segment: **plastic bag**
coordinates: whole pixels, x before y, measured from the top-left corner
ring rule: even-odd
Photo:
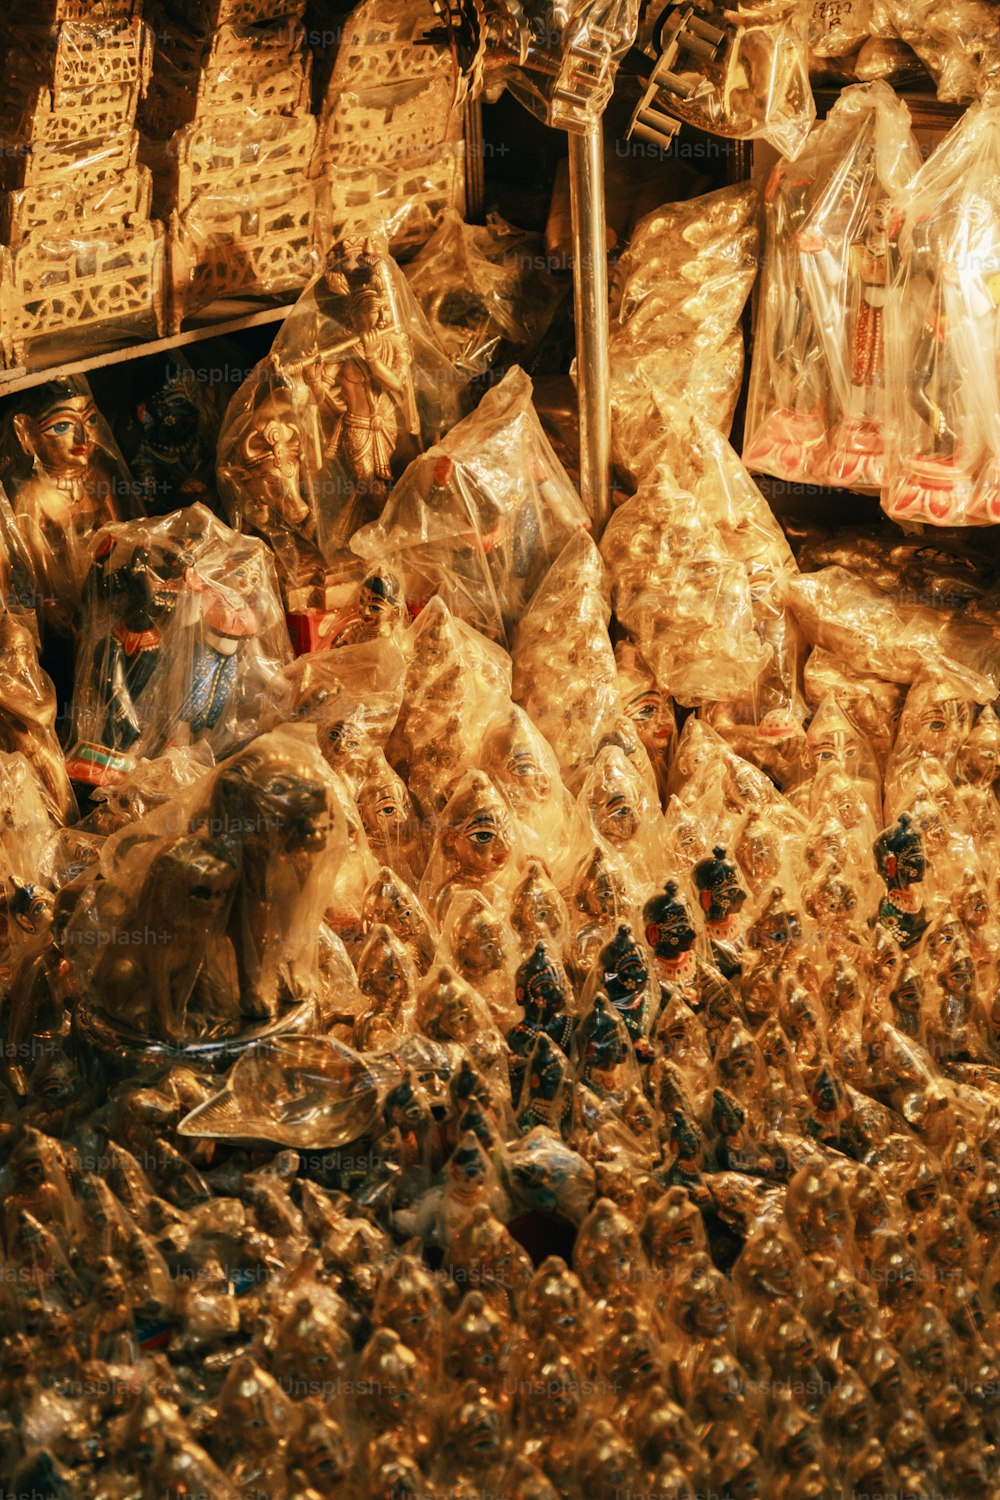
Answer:
[[[897,35],[915,51],[936,82],[938,98],[948,101],[967,102],[979,96],[1000,79],[1000,20],[993,5],[986,0],[872,0],[873,31],[880,35]]]
[[[240,116],[291,114],[309,102],[309,58],[304,25],[292,15],[250,23],[234,20],[193,31],[165,7],[157,15],[156,49],[150,86],[139,117],[144,134],[163,141],[188,124],[213,118],[226,129],[239,129]]]
[[[650,6],[640,39],[654,66],[645,81],[646,89],[634,113],[629,131],[660,144],[668,144],[677,127],[664,120],[664,113],[701,130],[733,139],[764,139],[785,157],[794,158],[800,151],[816,113],[809,81],[808,16],[797,0],[741,0],[737,6],[724,7],[701,0],[696,9],[680,5]]]
[[[867,737],[874,747],[880,763],[884,764],[892,744],[904,695],[903,686],[887,682],[873,674],[852,670],[835,655],[818,645],[810,651],[803,668],[803,684],[807,700],[815,709],[829,695],[834,697],[839,706]]]
[[[489,721],[478,755],[479,764],[510,803],[526,854],[546,861],[553,870],[563,855],[569,832],[570,805],[555,753],[549,743],[524,711],[512,704],[508,708],[498,705]]]
[[[488,96],[493,96],[503,84],[522,105],[547,125],[573,133],[583,133],[599,120],[612,97],[617,69],[637,33],[639,0],[530,0],[526,6],[498,8],[489,31],[477,17],[478,52],[466,61],[462,82],[478,93],[485,79]],[[434,39],[457,54],[455,32],[450,25],[433,34]]]
[[[414,622],[405,648],[409,657],[400,712],[386,747],[387,758],[404,780],[424,817],[430,821],[442,811],[459,779],[478,763],[483,738],[495,715],[504,712],[510,702],[510,660],[504,651],[452,616],[443,601],[435,596]]]
[[[610,614],[606,593],[606,576],[600,555],[587,532],[580,532],[567,543],[549,571],[517,628],[513,648],[513,694],[555,750],[566,787],[575,793],[600,744],[613,730],[621,714],[615,658],[607,631]]]
[[[312,732],[303,725],[260,737],[210,775],[106,840],[88,900],[81,900],[69,922],[63,942],[84,1004],[80,1024],[95,1045],[163,1055],[165,1049],[210,1046],[226,1039],[269,1034],[315,1015],[321,996],[321,919],[335,907],[335,889],[346,893],[345,872],[360,867],[356,907],[333,910],[338,926],[349,918],[360,927],[360,901],[374,865],[340,813],[341,786],[320,756]]]
[[[882,482],[886,436],[886,304],[890,279],[889,202],[904,189],[920,163],[907,108],[885,84],[875,83],[846,89],[794,164],[778,163],[767,186],[767,266],[758,316],[744,458],[749,467],[787,478],[878,490]]]
[[[970,697],[989,702],[1000,679],[1000,652],[990,626],[959,618],[942,620],[939,612],[929,606],[892,597],[845,567],[831,567],[787,579],[787,599],[808,640],[838,656],[854,673],[873,674],[889,683],[909,683],[926,667],[938,667],[967,681]]]
[[[394,255],[399,257],[428,241],[447,209],[465,213],[466,150],[462,104],[457,97],[451,56],[418,44],[434,17],[427,0],[366,0],[353,8],[344,23],[318,35],[337,43],[332,72],[323,92],[318,143],[312,169],[333,239],[376,234],[384,237]]]
[[[994,186],[1000,162],[1000,97],[992,94],[984,103],[972,106],[921,168],[900,206],[894,241],[899,259],[888,305],[887,357],[900,376],[889,385],[889,450],[882,505],[893,518],[941,525],[994,523],[1000,520],[1000,210]]]
[[[354,533],[351,548],[369,561],[381,559],[400,572],[411,608],[418,610],[433,592],[443,598],[452,612],[489,637],[506,644],[551,563],[576,530],[589,527],[591,521],[542,430],[531,402],[532,385],[525,373],[515,366],[484,396],[477,410],[454,427],[441,442],[412,462],[392,492],[379,519]]]
[[[78,648],[75,693],[72,707],[73,745],[66,758],[73,778],[96,785],[128,774],[139,756],[154,756],[169,744],[203,739],[220,755],[254,734],[262,698],[286,693],[281,669],[292,656],[270,555],[260,539],[238,537],[201,505],[155,521],[127,523],[106,529],[96,540],[85,595],[85,619]]]
[[[63,10],[54,25],[36,13],[2,33],[4,77],[9,81],[0,106],[0,130],[6,142],[0,169],[0,239],[3,354],[8,365],[18,365],[36,341],[56,335],[83,345],[84,352],[122,334],[137,339],[160,336],[165,330],[166,257],[163,225],[150,219],[150,178],[137,164],[138,134],[134,127],[138,104],[148,80],[152,51],[152,36],[131,5]]]
[[[170,215],[170,329],[177,333],[184,318],[215,301],[250,296],[284,297],[299,291],[320,269],[322,260],[315,185],[303,179],[312,159],[316,136],[316,122],[304,107],[289,115],[268,111],[266,99],[256,110],[217,118],[211,112],[174,132],[157,175],[162,211]]]
[[[56,693],[52,681],[39,665],[34,635],[22,618],[10,612],[1,612],[0,618],[0,748],[7,754],[21,753],[29,765],[50,816],[58,823],[75,822],[77,809],[56,731]],[[29,873],[27,867],[21,873]]]
[[[216,391],[206,389],[205,370],[196,371],[179,351],[175,351],[161,382],[141,391],[133,409],[135,427],[141,435],[130,454],[130,465],[142,506],[148,515],[165,515],[186,505],[200,502],[213,508],[215,497],[215,440],[222,415]]]
[[[674,402],[687,402],[713,425],[728,433],[739,392],[742,369],[741,311],[755,279],[759,255],[759,234],[756,222],[757,192],[742,184],[684,202],[664,205],[640,221],[614,272],[611,300],[611,358],[615,456],[620,468],[636,475],[637,453],[648,444],[651,428],[670,420]]]
[[[715,532],[703,527],[695,497],[678,492],[669,479],[664,483],[648,482],[613,515],[601,542],[613,581],[612,598],[615,612],[668,692],[684,705],[734,696],[752,686],[771,657],[754,631],[749,585],[742,565],[728,556]]]
[[[31,558],[6,494],[0,485],[0,598],[5,611],[15,616],[27,626],[37,643],[40,637],[38,609],[40,605]]]
[[[371,241],[342,243],[331,254],[323,273],[310,283],[283,324],[271,351],[232,398],[218,441],[219,489],[235,524],[264,533],[276,549],[287,586],[302,587],[322,581],[326,564],[345,552],[355,529],[381,512],[388,491],[412,457],[426,444],[434,441],[457,420],[461,385],[431,334],[400,270]]]
[[[564,293],[548,270],[542,237],[517,229],[495,214],[488,215],[485,226],[464,223],[456,211],[448,208],[435,234],[405,269],[408,282],[440,344],[458,366],[472,376],[482,375],[491,367],[507,368],[517,356],[523,362],[545,335]]]

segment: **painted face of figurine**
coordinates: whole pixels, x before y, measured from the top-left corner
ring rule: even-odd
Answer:
[[[470,1040],[476,1029],[476,1019],[468,988],[446,967],[438,971],[430,986],[422,995],[418,1004],[418,1019],[422,1029],[430,1036],[460,1042]]]
[[[375,573],[365,580],[361,587],[358,600],[358,612],[365,624],[375,627],[389,624],[399,616],[400,608],[396,580],[386,573]]]
[[[44,682],[30,631],[9,615],[0,617],[0,695],[7,703],[16,706],[18,702],[38,704],[46,699]]]
[[[696,1336],[713,1339],[723,1336],[731,1320],[731,1307],[725,1278],[712,1267],[708,1255],[703,1253],[694,1257],[683,1274],[677,1293],[676,1314],[682,1327]],[[742,1382],[738,1377],[735,1384],[728,1382],[731,1395],[737,1393]]]
[[[507,793],[513,806],[518,810],[542,803],[550,794],[552,783],[530,734],[516,713],[503,726],[488,737],[483,749],[482,765],[487,772]]]
[[[363,727],[350,719],[339,719],[324,727],[320,734],[320,742],[326,758],[331,765],[348,762],[361,756],[368,745],[368,738]]]
[[[456,1187],[465,1191],[476,1189],[486,1181],[488,1174],[487,1162],[482,1149],[475,1137],[468,1133],[463,1139],[449,1160],[446,1168],[447,1176]]]
[[[648,1210],[643,1235],[647,1250],[654,1263],[670,1264],[674,1257],[704,1247],[704,1232],[699,1212],[684,1187],[673,1187]]]
[[[513,850],[510,822],[501,799],[485,777],[477,777],[469,791],[453,809],[453,818],[443,840],[444,847],[451,858],[468,877],[477,880],[487,880],[508,863]]]
[[[387,927],[383,925],[374,928],[358,960],[357,968],[359,985],[363,992],[382,1002],[390,1011],[401,1005],[412,991],[412,976],[405,950],[396,935]]]
[[[664,1013],[656,1029],[656,1041],[663,1057],[680,1063],[690,1056],[697,1056],[704,1048],[704,1039],[699,1037],[700,1023],[680,996],[675,996],[675,1001],[670,1004]]]
[[[717,1060],[720,1071],[731,1083],[737,1085],[752,1078],[756,1064],[754,1039],[746,1028],[738,1022],[732,1022],[720,1042],[717,1053]]]
[[[954,696],[947,682],[934,679],[923,679],[913,683],[907,696],[900,722],[897,745],[910,747],[912,751],[947,761],[959,748],[972,727],[973,704]]]
[[[385,774],[364,783],[357,796],[357,803],[365,831],[373,846],[396,848],[409,834],[412,816],[412,808],[404,783],[387,768]]]
[[[676,961],[693,948],[696,939],[690,909],[679,892],[676,882],[667,881],[663,895],[651,898],[643,908],[646,938],[658,959],[662,959],[668,962]]]
[[[471,905],[462,915],[453,933],[452,942],[456,962],[462,973],[471,978],[492,973],[503,967],[507,954],[507,947],[503,925],[499,917],[485,905]]]
[[[596,832],[617,847],[627,846],[635,837],[640,825],[640,814],[633,784],[625,769],[628,761],[617,756],[609,758],[603,767],[603,773],[597,777],[590,798],[590,810]]]
[[[713,855],[701,861],[694,867],[693,878],[706,919],[711,924],[724,923],[738,912],[746,900],[748,893],[740,882],[737,867],[726,859],[726,850],[719,845],[713,851]]]
[[[905,814],[900,816],[894,828],[885,831],[875,843],[876,862],[883,877],[889,887],[906,888],[923,880],[926,872],[926,866],[921,835],[912,825],[911,821]]]
[[[792,1246],[779,1234],[772,1229],[766,1229],[748,1242],[740,1259],[740,1264],[749,1277],[751,1285],[771,1297],[784,1298],[790,1300],[794,1297],[798,1283],[796,1272],[798,1257]]]
[[[151,403],[155,429],[158,435],[174,443],[182,443],[197,433],[199,414],[197,403],[193,399],[184,380],[176,380],[168,383],[155,393]]]
[[[668,753],[676,732],[676,723],[670,699],[659,689],[654,676],[632,647],[622,644],[616,650],[619,690],[625,714],[633,723],[654,764]]]
[[[928,939],[928,951],[935,965],[939,981],[948,993],[955,995],[969,995],[975,980],[974,964],[958,923],[948,919],[930,933]]]
[[[600,957],[603,987],[613,1001],[622,1000],[642,989],[647,982],[649,976],[642,950],[633,937],[627,925],[621,924],[614,940],[603,949]]]
[[[767,957],[778,958],[787,950],[792,950],[801,942],[802,928],[799,913],[784,904],[784,893],[780,887],[775,887],[764,910],[756,920],[748,936],[751,944]]]
[[[579,1278],[558,1257],[550,1257],[538,1267],[524,1296],[522,1314],[526,1326],[533,1338],[541,1338],[550,1333],[554,1334],[565,1347],[572,1347],[583,1335],[582,1317],[586,1306],[586,1298]]]
[[[987,705],[981,712],[979,719],[960,750],[957,765],[957,777],[959,781],[975,786],[987,787],[993,785],[1000,776],[1000,719],[992,705]]]
[[[564,1055],[543,1032],[539,1037],[534,1050],[528,1075],[528,1084],[532,1098],[543,1101],[550,1101],[554,1100],[564,1079],[568,1074],[568,1065]]]
[[[613,918],[625,909],[626,897],[624,883],[610,865],[603,850],[596,849],[593,857],[578,881],[574,895],[575,904],[579,910],[600,920]]]
[[[349,1467],[349,1453],[338,1425],[332,1418],[316,1413],[303,1427],[289,1443],[290,1466],[296,1466],[320,1495],[334,1494],[343,1482]]]
[[[532,861],[525,879],[515,894],[510,913],[511,924],[525,942],[536,937],[549,937],[558,944],[561,940],[565,929],[565,921],[557,890],[540,864]]]
[[[403,1080],[387,1095],[383,1113],[387,1124],[396,1127],[405,1132],[413,1130],[420,1126],[427,1118],[428,1108],[426,1100],[411,1074],[407,1073]]]
[[[781,866],[780,842],[775,830],[762,818],[755,816],[747,823],[736,848],[736,856],[749,881],[757,888],[763,883],[776,877]]]
[[[515,984],[516,1001],[527,1011],[535,1011],[545,1014],[555,1014],[567,1004],[567,985],[559,968],[546,952],[545,945],[539,942],[527,960],[518,969]]]
[[[808,1252],[830,1253],[839,1245],[845,1233],[848,1220],[848,1206],[844,1190],[830,1168],[823,1164],[806,1164],[794,1177],[787,1190],[786,1209],[790,1223],[800,1242]]]
[[[263,571],[260,562],[255,559],[248,559],[238,564],[226,574],[226,584],[242,596],[249,597],[259,588],[262,581]]]
[[[858,898],[856,890],[837,870],[830,868],[825,871],[807,898],[806,909],[828,931],[851,921],[858,907]]]
[[[624,1080],[624,1065],[632,1049],[624,1024],[619,1021],[606,997],[598,993],[591,1014],[580,1029],[584,1042],[582,1050],[584,1078],[597,1092],[613,1093],[622,1087]]]
[[[985,891],[974,877],[969,877],[958,896],[958,911],[965,928],[974,934],[989,922],[991,914],[989,901]]]
[[[670,745],[675,733],[675,722],[669,699],[654,685],[635,693],[626,699],[624,706],[626,714],[636,725],[640,738],[647,749],[655,751],[662,755]]]
[[[834,766],[852,777],[865,772],[862,740],[835,699],[827,698],[820,706],[806,733],[810,753],[817,770],[829,766]]]
[[[35,457],[42,468],[51,473],[88,468],[97,445],[100,419],[95,405],[91,397],[66,395],[57,399],[37,417],[22,416],[20,423],[21,440],[25,449]]]

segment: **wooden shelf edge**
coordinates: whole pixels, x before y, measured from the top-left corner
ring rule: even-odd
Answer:
[[[58,362],[35,370],[22,367],[0,371],[0,398],[54,379],[64,378],[158,354],[207,339],[236,333],[243,330],[283,320],[295,304],[291,302],[272,307],[267,307],[235,317],[202,323],[183,329],[179,333],[148,341],[106,350],[75,360]]]

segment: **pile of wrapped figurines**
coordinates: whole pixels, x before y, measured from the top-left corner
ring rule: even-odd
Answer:
[[[341,244],[230,406],[219,442],[218,490],[156,519],[137,514],[119,451],[86,390],[53,384],[28,395],[9,423],[0,630],[3,1089],[0,1093],[0,1469],[14,1494],[132,1500],[172,1495],[549,1500],[995,1497],[1000,1485],[1000,851],[999,580],[979,555],[891,533],[781,529],[720,428],[739,369],[731,345],[754,249],[748,189],[738,187],[643,226],[666,283],[736,282],[697,340],[698,297],[665,312],[635,253],[615,296],[615,441],[619,473],[632,487],[600,536],[547,439],[525,373],[512,368],[474,408],[400,272],[369,242]],[[642,347],[665,342],[674,317],[696,342],[671,386],[643,385]],[[38,659],[38,633],[75,659],[68,725]]]
[[[997,355],[1000,296],[1000,204],[996,191],[1000,106],[995,89],[968,110],[922,162],[907,106],[884,82],[847,89],[793,160],[780,159],[765,189],[766,242],[744,459],[751,468],[788,480],[879,492],[886,513],[907,524],[982,525],[1000,522],[1000,392]]]

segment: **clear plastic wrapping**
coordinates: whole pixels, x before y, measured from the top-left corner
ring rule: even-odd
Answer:
[[[607,631],[610,618],[605,570],[596,547],[587,532],[580,532],[562,548],[518,626],[513,645],[513,696],[527,711],[555,750],[566,786],[575,793],[602,740],[613,730],[621,713],[614,654]]]
[[[542,237],[518,229],[492,213],[484,226],[465,224],[455,210],[447,209],[435,234],[406,268],[407,279],[438,340],[458,366],[473,376],[483,374],[492,366],[506,366],[515,355],[523,360],[544,336],[563,293],[547,269]]]
[[[462,108],[457,100],[451,56],[417,44],[434,18],[425,0],[364,0],[337,31],[337,55],[320,111],[320,133],[313,169],[333,237],[382,234],[397,257],[427,242],[447,208],[464,213],[466,164]]]
[[[170,0],[171,11],[188,27],[199,34],[224,25],[250,25],[285,19],[293,21],[299,18],[306,7],[306,0]]]
[[[748,715],[741,706],[735,717],[773,731],[796,734],[797,707],[797,647],[785,616],[782,590],[784,575],[792,566],[790,550],[758,490],[726,440],[683,406],[678,408],[672,429],[648,434],[646,448],[637,451],[635,463],[644,478],[636,494],[613,513],[602,539],[601,552],[609,570],[615,614],[645,658],[663,689],[684,704],[729,703],[757,690],[756,705]]]
[[[152,36],[131,5],[82,7],[52,5],[50,17],[35,15],[0,35],[8,84],[0,104],[0,129],[6,142],[0,169],[0,316],[5,363],[18,365],[37,340],[59,338],[92,347],[123,336],[142,339],[165,332],[166,257],[163,225],[150,221],[150,177],[137,163],[138,135],[134,127],[138,103],[147,85],[152,57]]]
[[[391,494],[380,517],[354,533],[350,547],[368,561],[383,560],[401,576],[411,609],[417,609],[435,592],[446,602],[453,613],[493,639],[507,642],[551,563],[575,531],[589,527],[591,521],[542,430],[531,401],[532,385],[525,373],[515,366],[485,395],[476,410],[450,430],[443,440],[411,463]]]
[[[267,100],[234,116],[208,109],[198,119],[178,129],[170,140],[158,188],[170,213],[171,328],[178,331],[184,317],[215,301],[250,295],[277,296],[299,291],[317,272],[321,263],[315,190],[305,178],[315,147],[316,123],[305,107],[287,114],[267,109]]]
[[[615,459],[622,470],[636,476],[637,453],[649,443],[651,425],[662,427],[679,420],[676,408],[690,405],[721,431],[728,432],[739,393],[743,364],[742,311],[756,276],[759,253],[756,189],[741,184],[687,201],[663,206],[640,221],[614,272],[611,301],[611,364]]]
[[[460,776],[477,763],[483,738],[495,713],[503,714],[510,699],[510,660],[503,650],[451,615],[443,601],[434,597],[411,626],[406,647],[408,659],[403,704],[386,747],[387,758],[404,779],[425,817],[431,819],[441,812]]]
[[[748,579],[740,562],[728,556],[717,534],[702,526],[696,497],[678,491],[668,479],[648,482],[615,512],[602,540],[602,552],[612,574],[614,611],[638,644],[660,681],[679,702],[688,705],[744,692],[756,681],[770,657],[755,633]]]
[[[165,371],[138,385],[133,397],[129,426],[121,438],[128,447],[129,461],[140,501],[147,515],[163,515],[199,501],[213,508],[215,500],[215,442],[225,403],[224,392],[207,383],[179,350],[174,352]]]
[[[197,784],[106,841],[90,898],[80,903],[66,930],[65,945],[86,1010],[82,1023],[98,1046],[161,1050],[265,1033],[310,1015],[315,1025],[322,990],[321,921],[337,900],[335,890],[346,896],[345,871],[360,864],[356,908],[340,906],[335,919],[360,921],[360,894],[371,866],[363,842],[358,847],[340,811],[338,780],[321,759],[310,729],[300,726],[262,736]],[[142,941],[122,942],[121,932],[143,932]]]
[[[165,140],[181,127],[215,113],[223,130],[243,111],[292,110],[308,102],[309,66],[305,27],[292,15],[254,23],[230,21],[194,32],[162,6],[155,12],[156,52],[150,88],[140,116],[144,130],[153,137]]]
[[[0,247],[0,295],[3,311],[3,352],[8,366],[19,365],[30,345],[45,337],[68,334],[86,350],[107,340],[108,335],[142,341],[163,336],[166,331],[165,304],[165,243],[163,227],[155,221],[139,220],[130,227],[89,235],[81,222],[81,228],[69,225],[38,233],[15,248]]]
[[[744,458],[749,466],[784,478],[871,489],[881,487],[886,448],[886,321],[890,279],[890,201],[900,194],[920,164],[906,105],[883,83],[846,89],[794,163],[780,162],[773,171],[765,193],[767,213],[766,267],[758,310]]]
[[[94,13],[91,7],[85,19],[62,19],[53,27],[36,15],[28,25],[20,24],[15,33],[0,34],[0,43],[18,54],[16,76],[20,87],[35,81],[52,88],[56,93],[107,84],[140,82],[148,74],[151,38],[141,18],[125,14],[131,7],[121,6],[117,15]]]
[[[833,566],[787,580],[787,599],[809,641],[826,649],[845,662],[853,673],[873,674],[890,683],[911,682],[925,666],[937,666],[968,681],[972,697],[992,697],[992,686],[1000,680],[1000,654],[991,626],[960,617],[942,621],[940,613],[928,605],[892,597],[845,567]]]
[[[238,537],[199,504],[159,520],[127,523],[104,530],[96,540],[84,594],[84,621],[77,649],[77,677],[72,713],[74,742],[67,756],[71,776],[94,785],[122,778],[140,756],[153,757],[168,745],[203,739],[220,755],[253,735],[262,704],[287,692],[281,672],[291,653],[271,556],[260,539]]]
[[[261,362],[232,398],[219,439],[218,470],[221,495],[237,525],[262,532],[273,544],[289,587],[320,586],[317,603],[323,604],[322,585],[327,562],[345,554],[356,528],[380,513],[389,490],[408,462],[425,444],[435,441],[457,419],[461,384],[434,340],[400,270],[372,240],[343,242],[329,255],[324,272],[310,283],[284,322],[267,359]]]
[[[572,132],[583,132],[599,120],[611,99],[618,65],[636,36],[639,10],[638,0],[529,0],[508,40],[510,55],[503,77],[511,94],[547,125]]]
[[[998,369],[1000,286],[1000,213],[993,188],[1000,159],[1000,98],[993,93],[984,103],[972,106],[921,168],[900,204],[893,239],[898,259],[888,304],[887,357],[899,376],[888,385],[889,451],[882,506],[893,518],[941,525],[994,523],[1000,519],[1000,380]]]
[[[22,616],[5,610],[0,615],[0,706],[3,712],[0,727],[0,746],[6,754],[19,753],[25,757],[36,779],[50,815],[56,822],[67,823],[75,820],[76,806],[56,732],[56,692],[51,680],[39,665],[34,634]]]
[[[632,131],[658,143],[674,132],[663,121],[663,113],[708,132],[735,139],[763,139],[788,158],[797,156],[816,114],[809,78],[809,29],[807,9],[796,0],[742,0],[728,7],[701,0],[696,7],[677,5],[649,6],[640,38],[655,66],[644,76],[645,92],[633,116]]]
[[[913,49],[936,82],[938,97],[944,101],[967,102],[973,100],[1000,79],[1000,20],[993,5],[986,0],[872,0],[872,31],[879,35],[897,36]]]

